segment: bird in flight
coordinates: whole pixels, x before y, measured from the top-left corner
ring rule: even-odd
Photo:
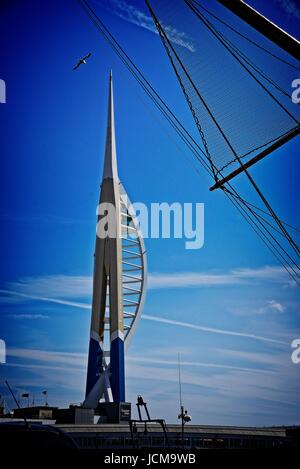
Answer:
[[[73,70],[75,70],[79,68],[81,66],[79,65],[86,64],[87,59],[90,58],[91,54],[90,52],[89,54],[88,54],[79,60],[77,64],[73,67]]]

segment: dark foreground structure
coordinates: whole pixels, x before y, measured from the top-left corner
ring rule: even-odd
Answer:
[[[250,427],[224,427],[189,425],[185,427],[183,440],[181,430],[181,425],[167,425],[167,439],[159,425],[151,424],[137,424],[132,438],[128,424],[105,424],[101,425],[54,425],[72,438],[80,449],[120,449],[165,448],[169,448],[202,449],[273,449],[300,448],[300,427],[272,427],[268,428]]]

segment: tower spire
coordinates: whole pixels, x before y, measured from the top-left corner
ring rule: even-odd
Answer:
[[[123,309],[122,260],[122,231],[121,220],[120,183],[117,170],[113,94],[112,75],[110,71],[109,84],[108,113],[103,175],[100,194],[100,202],[99,207],[106,207],[106,203],[115,210],[115,215],[111,221],[111,235],[102,237],[97,234],[95,247],[94,262],[92,312],[89,354],[85,406],[95,408],[103,394],[103,384],[105,384],[105,397],[106,401],[125,402],[124,338]],[[104,350],[105,330],[109,329],[110,350]],[[103,215],[98,214],[98,223],[102,219]],[[109,368],[107,361],[109,357]]]
[[[117,163],[116,152],[115,128],[114,115],[113,83],[112,71],[110,71],[109,82],[109,88],[108,111],[107,126],[106,141],[105,154],[103,174],[103,180],[107,178],[112,179],[118,181]]]
[[[145,293],[146,259],[145,249],[134,210],[118,177],[117,167],[115,133],[112,74],[110,71],[109,84],[108,115],[106,141],[103,172],[103,179],[101,184],[97,223],[97,232],[94,256],[93,290],[89,350],[85,400],[82,407],[96,409],[101,399],[105,399],[106,403],[118,403],[125,402],[125,358],[124,341],[129,339],[133,333],[143,307]],[[98,230],[98,224],[104,220],[106,226],[110,223],[111,230]],[[106,223],[105,214],[113,208],[114,215],[108,217],[110,221]],[[128,283],[133,283],[135,288],[129,288]],[[133,256],[134,262],[128,262]],[[132,257],[128,256],[128,252],[132,253]],[[128,243],[130,243],[130,250],[128,251]]]

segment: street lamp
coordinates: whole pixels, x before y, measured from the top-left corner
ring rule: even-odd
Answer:
[[[45,397],[45,406],[48,406],[48,402],[47,397],[48,395],[47,390],[43,391],[42,393]]]
[[[22,398],[27,398],[27,407],[29,407],[29,398],[30,394],[28,393],[23,393],[22,396]]]
[[[191,416],[187,414],[187,410],[185,410],[182,401],[181,377],[181,370],[180,355],[178,352],[178,367],[179,387],[180,409],[180,413],[178,416],[179,421],[181,418],[181,432],[182,446],[184,449],[184,425],[187,423],[191,421]]]
[[[191,416],[187,414],[187,410],[185,410],[183,405],[181,405],[181,412],[178,416],[178,419],[181,419],[181,432],[182,446],[184,449],[184,428],[185,424],[191,421]]]

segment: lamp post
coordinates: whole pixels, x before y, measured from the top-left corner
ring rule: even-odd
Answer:
[[[47,395],[47,390],[43,391],[42,393],[45,397],[45,406],[48,406]]]
[[[178,352],[178,367],[179,387],[180,407],[180,414],[178,415],[178,419],[181,419],[181,434],[182,446],[184,449],[184,425],[187,423],[191,421],[191,416],[187,414],[187,410],[185,410],[182,401],[181,377],[181,370],[180,355]]]
[[[184,428],[185,424],[191,421],[191,416],[187,414],[187,410],[185,410],[183,405],[181,405],[181,412],[178,416],[178,419],[181,419],[181,435],[182,445],[183,449],[185,447],[184,440]]]
[[[22,396],[22,398],[27,398],[27,407],[29,407],[29,398],[30,394],[28,393],[23,393]]]

